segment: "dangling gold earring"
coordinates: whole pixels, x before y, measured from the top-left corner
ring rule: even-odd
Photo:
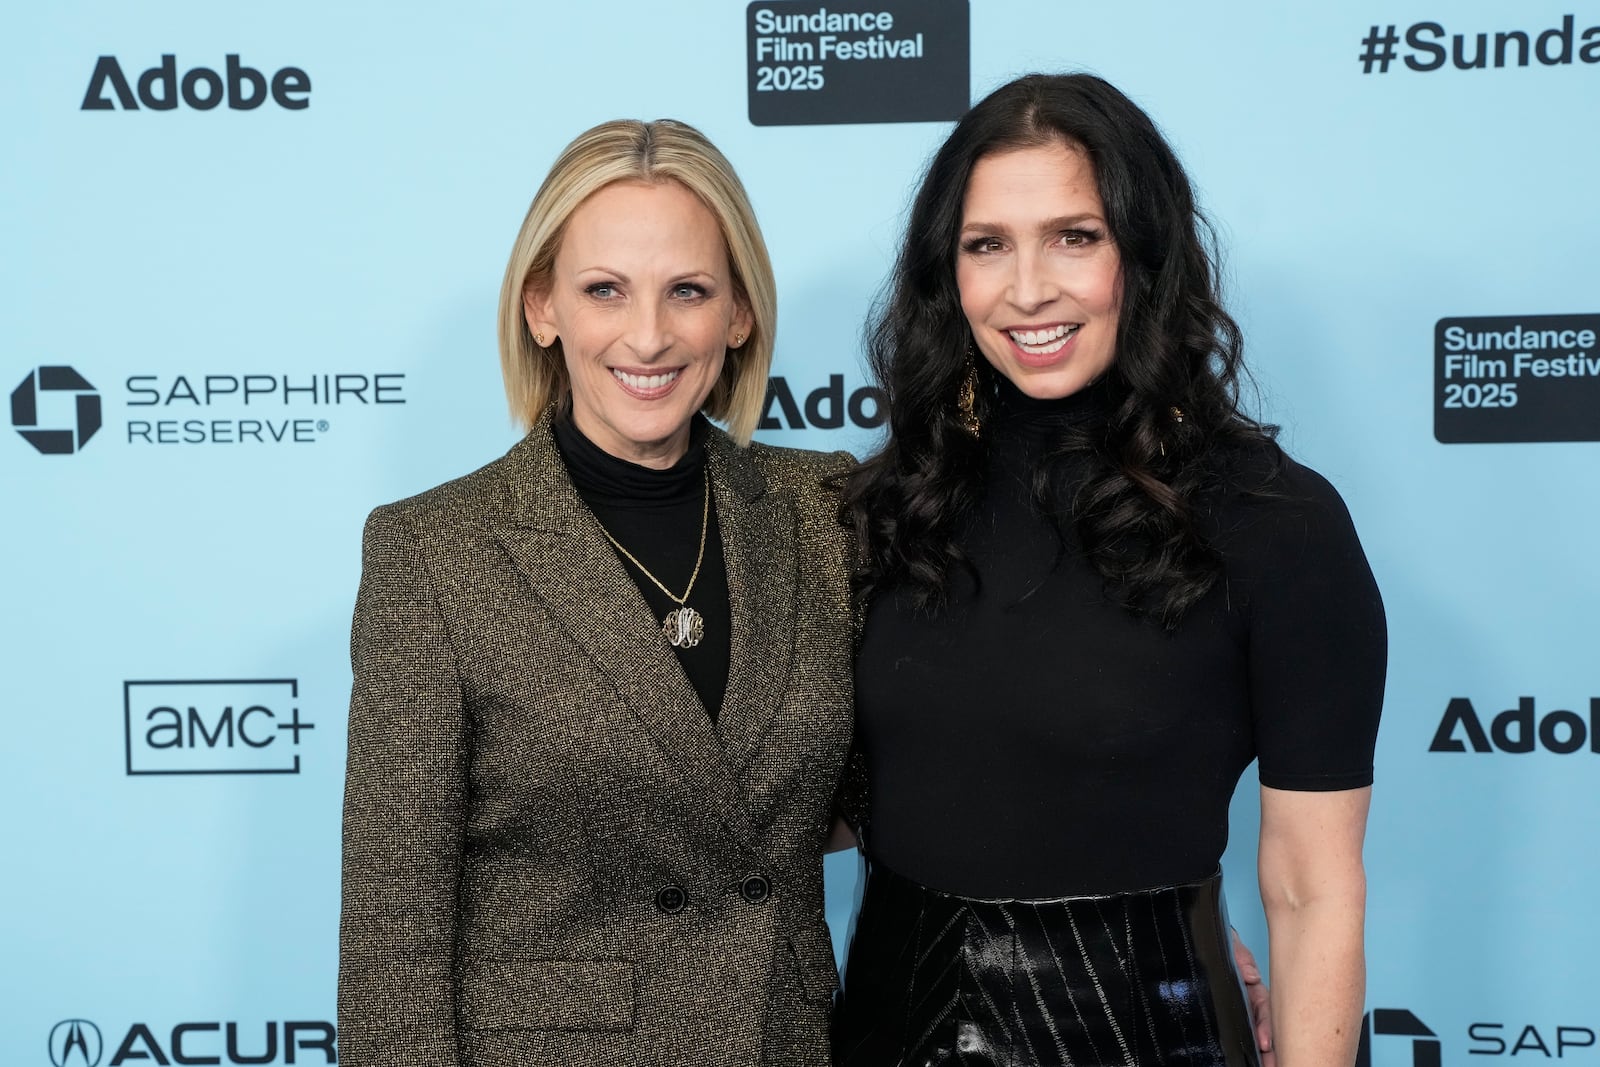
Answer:
[[[1169,407],[1169,415],[1174,424],[1182,424],[1185,420],[1185,414],[1182,409],[1176,406]],[[1164,438],[1159,445],[1160,454],[1164,457],[1166,453]]]
[[[981,424],[976,412],[976,398],[978,382],[978,374],[972,348],[969,343],[967,350],[966,372],[958,391],[957,403],[961,422],[966,432],[974,438],[978,438],[980,434]]]

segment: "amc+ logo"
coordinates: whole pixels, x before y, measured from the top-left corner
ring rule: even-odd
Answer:
[[[96,1024],[86,1019],[68,1019],[57,1023],[52,1029],[49,1038],[49,1053],[52,1067],[98,1067],[102,1056],[102,1036]]]
[[[69,365],[40,366],[27,375],[11,394],[11,419],[13,428],[40,453],[49,455],[72,454],[80,450],[102,426],[101,398],[93,386]],[[74,417],[71,427],[40,426],[40,399],[51,394],[66,394],[72,398]]]

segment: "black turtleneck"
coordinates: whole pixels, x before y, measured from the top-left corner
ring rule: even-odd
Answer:
[[[934,615],[916,611],[892,588],[880,591],[869,608],[857,669],[858,741],[867,759],[872,794],[866,848],[874,860],[927,886],[980,898],[1041,897],[1126,891],[1208,877],[1216,868],[1227,841],[1229,801],[1241,773],[1258,757],[1262,784],[1285,790],[1345,789],[1369,784],[1386,664],[1382,603],[1343,503],[1326,480],[1288,459],[1276,475],[1267,448],[1243,462],[1272,483],[1272,496],[1228,491],[1202,510],[1201,529],[1223,556],[1225,576],[1171,633],[1115,604],[1077,544],[1069,517],[1048,518],[1033,497],[1033,475],[1044,453],[1074,425],[1089,430],[1103,414],[1093,388],[1059,401],[1033,401],[1002,379],[994,410],[981,432],[987,454],[984,495],[958,540],[977,577],[958,569],[951,575],[949,608]],[[1073,476],[1051,498],[1070,502]]]
[[[619,552],[618,558],[634,579],[658,625],[677,605],[640,570],[639,563],[677,596],[688,586],[699,550],[703,517],[706,521],[704,560],[686,603],[704,617],[705,637],[696,647],[673,649],[699,699],[714,720],[719,713],[728,677],[731,623],[726,573],[714,497],[709,502],[704,440],[710,424],[697,415],[692,424],[689,448],[676,464],[666,469],[649,468],[611,456],[590,441],[568,417],[557,417],[551,425],[555,443],[575,487],[600,524],[638,560],[635,564]]]

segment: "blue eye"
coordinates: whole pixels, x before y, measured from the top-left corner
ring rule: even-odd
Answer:
[[[697,299],[706,295],[706,290],[702,286],[691,283],[682,283],[672,288],[671,292],[673,296],[682,299]]]
[[[587,295],[603,300],[611,299],[616,293],[616,285],[602,282],[589,285],[584,290]]]

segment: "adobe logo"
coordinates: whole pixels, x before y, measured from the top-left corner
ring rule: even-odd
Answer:
[[[226,54],[224,73],[199,65],[179,75],[174,54],[162,54],[159,64],[141,72],[131,84],[116,56],[102,55],[95,64],[80,110],[138,110],[142,107],[163,112],[178,109],[180,102],[193,110],[210,111],[225,102],[229,110],[244,111],[257,109],[269,99],[287,110],[305,110],[310,104],[311,80],[303,69],[291,66],[280,69],[269,78],[260,71],[241,63],[239,54]]]

